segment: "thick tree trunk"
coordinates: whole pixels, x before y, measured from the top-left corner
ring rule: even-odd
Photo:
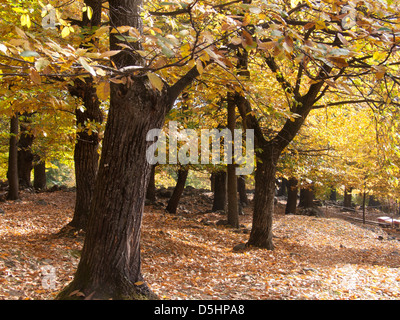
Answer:
[[[310,208],[314,207],[314,193],[312,185],[307,187],[303,188],[300,191],[300,196],[299,207],[304,208]]]
[[[18,114],[11,118],[10,123],[10,131],[11,137],[10,135],[9,150],[8,169],[7,176],[9,185],[9,189],[7,197],[8,200],[15,200],[19,199],[19,190],[18,167],[18,155],[17,138],[19,130],[18,119]]]
[[[180,168],[178,171],[178,175],[177,182],[171,197],[167,205],[166,210],[167,212],[175,214],[181,197],[184,190],[189,170],[188,168]]]
[[[33,167],[33,159],[34,157],[31,148],[34,140],[34,136],[29,132],[25,123],[20,123],[20,132],[21,132],[18,143],[18,171],[19,183],[20,187],[25,188],[32,187],[31,178],[31,174]]]
[[[156,200],[156,195],[155,176],[155,165],[152,165],[151,167],[151,171],[148,185],[146,193],[146,200],[151,201],[149,202],[154,203]]]
[[[46,165],[45,161],[40,161],[34,164],[34,181],[33,185],[36,190],[45,190],[46,188]]]
[[[255,173],[255,186],[254,205],[252,229],[250,235],[247,245],[273,250],[274,248],[272,240],[272,218],[274,210],[275,181],[276,167],[276,160],[266,147],[263,153],[259,157],[263,162],[257,161],[257,165]]]
[[[298,181],[296,178],[292,177],[287,181],[287,194],[288,194],[287,198],[287,202],[285,210],[285,214],[296,214],[297,205],[298,187]]]
[[[214,173],[214,195],[212,211],[226,210],[226,199],[227,195],[226,186],[226,171],[219,171]]]
[[[132,85],[127,92],[123,86],[112,84],[111,88],[112,92],[109,115],[106,127],[102,154],[85,242],[80,263],[74,280],[61,297],[68,298],[68,294],[75,290],[79,290],[87,296],[92,295],[93,298],[136,299],[145,296],[153,297],[141,274],[140,245],[140,230],[146,191],[151,169],[150,165],[146,160],[146,151],[150,144],[146,139],[146,135],[149,130],[155,128],[161,128],[167,109],[165,98],[145,85],[144,80],[132,79]]]

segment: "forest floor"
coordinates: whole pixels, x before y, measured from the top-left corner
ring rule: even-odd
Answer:
[[[235,246],[248,240],[251,223],[251,207],[244,208],[245,214],[240,216],[241,226],[238,230],[215,224],[225,216],[210,211],[212,203],[210,193],[199,194],[192,192],[183,197],[177,215],[166,214],[162,206],[167,199],[159,199],[156,205],[146,206],[142,231],[142,269],[145,278],[154,292],[162,299],[224,299],[233,300],[256,299],[400,299],[400,241],[395,230],[346,221],[339,208],[322,207],[326,217],[313,217],[297,215],[284,215],[284,204],[279,202],[274,216],[273,239],[275,247],[273,251],[254,248],[236,249]],[[56,233],[72,219],[75,193],[70,191],[37,194],[23,193],[21,201],[7,201],[0,204],[0,299],[6,300],[29,299],[52,300],[64,286],[71,281],[77,266],[84,237],[81,233],[70,236],[61,236]],[[381,212],[367,212],[367,219],[374,220]],[[360,217],[360,213],[346,213],[351,215]]]

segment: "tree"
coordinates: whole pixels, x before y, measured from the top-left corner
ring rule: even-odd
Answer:
[[[398,45],[391,35],[389,30],[395,30],[396,14],[386,6],[370,2],[365,7],[353,5],[348,7],[338,2],[309,2],[288,6],[282,2],[276,1],[285,14],[268,16],[263,9],[252,9],[253,16],[248,14],[250,24],[255,19],[254,29],[247,28],[238,42],[248,50],[258,47],[261,58],[267,69],[260,73],[265,79],[268,70],[275,77],[275,81],[281,88],[283,94],[276,100],[282,102],[282,96],[286,101],[288,115],[279,121],[279,129],[272,135],[264,135],[261,124],[255,115],[249,101],[237,92],[237,101],[243,115],[247,120],[248,128],[254,128],[258,150],[256,154],[258,160],[255,176],[256,187],[252,229],[248,244],[273,250],[272,235],[272,219],[275,175],[277,163],[282,153],[297,134],[311,111],[320,107],[317,102],[324,106],[335,106],[350,103],[368,103],[369,99],[361,83],[355,80],[374,81],[385,78],[392,79],[389,68],[395,73],[394,54],[392,49]],[[348,84],[352,84],[357,94],[347,100],[340,97],[354,93]],[[254,16],[263,11],[262,21]],[[366,38],[360,36],[366,32],[370,36]],[[335,102],[324,101],[328,97]],[[252,76],[258,77],[253,71]]]
[[[126,83],[111,83],[110,106],[105,132],[101,159],[89,219],[87,232],[81,258],[74,279],[60,294],[58,298],[70,298],[71,293],[78,291],[91,298],[135,299],[154,296],[144,281],[141,271],[140,244],[140,229],[146,190],[151,169],[146,159],[146,151],[151,144],[146,140],[147,132],[151,129],[162,127],[166,113],[170,110],[177,97],[199,74],[197,68],[192,68],[171,87],[162,81],[158,88],[153,88],[147,74],[133,74],[126,76]],[[140,12],[143,2],[138,0],[117,0],[110,3],[110,23],[114,28],[130,26],[142,34],[143,28]],[[123,50],[111,58],[117,69],[143,65],[140,55],[130,50]],[[120,41],[116,34],[110,34],[110,50],[118,50]],[[129,47],[137,51],[141,49],[140,42],[129,43]]]
[[[178,175],[176,185],[172,194],[171,198],[170,198],[166,207],[166,211],[170,213],[176,213],[177,207],[178,207],[179,201],[184,190],[187,177],[189,172],[189,168],[187,167],[180,167],[178,170]]]
[[[285,214],[295,214],[296,212],[297,207],[298,185],[298,180],[294,177],[292,177],[288,179],[287,188],[287,192],[288,194],[287,199],[287,203],[285,209]]]

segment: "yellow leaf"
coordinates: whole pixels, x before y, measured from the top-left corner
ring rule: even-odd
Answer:
[[[202,61],[199,59],[197,60],[196,61],[196,67],[200,75],[202,74],[204,70]]]
[[[139,281],[134,283],[136,286],[139,286],[145,283],[143,281]]]
[[[89,6],[87,6],[87,15],[89,20],[91,20],[93,15],[93,9]]]
[[[110,83],[108,82],[101,82],[96,88],[96,92],[99,99],[103,101],[107,100],[109,98],[110,90]]]
[[[147,72],[147,75],[151,84],[154,89],[156,89],[161,92],[164,86],[164,84],[161,78],[156,74],[151,72]]]
[[[70,28],[67,26],[65,26],[62,30],[61,34],[62,38],[63,38],[67,37],[70,33]]]

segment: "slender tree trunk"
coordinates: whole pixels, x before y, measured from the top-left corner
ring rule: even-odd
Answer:
[[[214,195],[212,211],[226,210],[226,199],[227,195],[226,186],[226,171],[222,171],[215,172],[214,175]]]
[[[284,196],[288,195],[288,188],[289,188],[288,184],[288,180],[286,178],[282,178],[281,181],[281,183],[277,193],[277,196]]]
[[[296,178],[292,177],[288,180],[287,185],[287,194],[288,194],[286,207],[285,210],[285,214],[296,214],[297,205],[298,187],[298,181]]]
[[[238,197],[237,182],[236,167],[233,150],[234,150],[233,142],[234,132],[236,125],[235,102],[233,96],[228,92],[227,114],[227,128],[230,130],[232,139],[232,153],[231,155],[232,163],[227,165],[227,184],[228,208],[227,219],[229,225],[235,228],[239,227]]]
[[[248,205],[249,203],[246,190],[246,180],[245,176],[238,176],[237,179],[237,183],[239,195],[239,201],[241,202],[242,206]]]
[[[90,78],[85,78],[86,82],[77,79],[74,86],[69,89],[71,94],[82,98],[86,110],[75,109],[77,128],[81,128],[77,133],[77,141],[75,145],[74,154],[76,189],[76,195],[74,215],[72,220],[68,225],[76,229],[86,229],[87,222],[98,168],[99,160],[99,155],[98,151],[100,140],[98,132],[92,131],[89,135],[89,131],[86,127],[87,123],[102,123],[102,114],[100,108],[100,102],[96,94],[96,90]]]
[[[34,157],[31,148],[34,140],[34,136],[30,133],[25,122],[20,122],[20,136],[18,142],[18,171],[19,183],[20,187],[27,188],[32,187],[31,178],[31,174],[33,167],[33,159]],[[29,118],[29,116],[24,115],[24,117],[27,121]]]
[[[38,163],[37,161],[34,165],[34,181],[33,185],[36,190],[45,190],[46,188],[46,164],[44,160],[40,161],[40,159]]]
[[[178,171],[178,175],[177,182],[171,197],[167,205],[166,210],[167,212],[175,214],[181,197],[184,190],[189,170],[187,167],[185,168],[180,168]]]
[[[156,195],[155,176],[155,165],[153,165],[151,166],[151,170],[150,177],[148,187],[146,193],[146,200],[151,201],[149,202],[154,203],[156,200]]]
[[[11,118],[10,123],[10,131],[11,137],[10,135],[9,150],[8,169],[7,176],[9,185],[9,189],[7,197],[8,200],[15,200],[19,199],[19,190],[18,167],[18,155],[17,138],[19,130],[18,117],[18,113]]]

